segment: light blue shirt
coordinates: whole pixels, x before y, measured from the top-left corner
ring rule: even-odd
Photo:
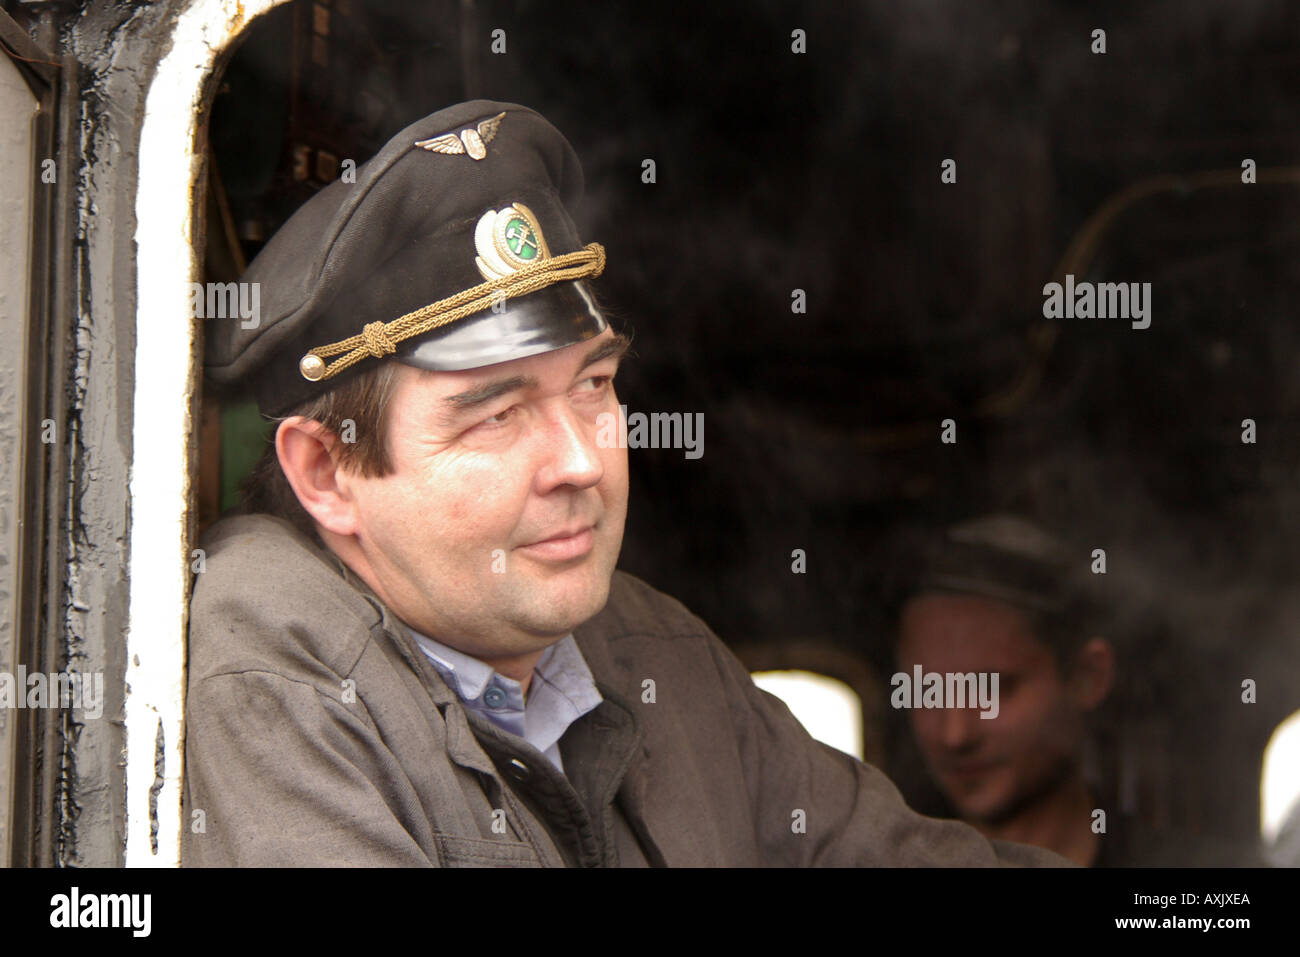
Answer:
[[[412,634],[424,654],[467,709],[476,712],[503,730],[523,738],[544,755],[563,774],[563,768],[558,742],[570,725],[603,701],[592,674],[572,634],[546,648],[535,666],[526,701],[519,681],[499,674],[488,664],[412,630]]]

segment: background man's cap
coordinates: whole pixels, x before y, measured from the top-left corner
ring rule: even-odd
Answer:
[[[1082,597],[1078,572],[1080,561],[1059,539],[1028,519],[1012,514],[989,514],[947,527],[941,541],[933,541],[923,550],[921,573],[910,589],[913,594],[926,591],[947,591],[996,599],[1037,612],[1057,614],[1067,611]]]
[[[603,270],[604,254],[600,245],[583,246],[566,209],[579,201],[583,183],[579,160],[567,140],[538,113],[514,104],[474,101],[447,108],[407,127],[355,171],[355,182],[335,181],[297,210],[251,263],[239,282],[258,284],[260,311],[255,325],[236,318],[209,321],[205,371],[220,384],[253,384],[262,413],[278,416],[385,357],[433,371],[475,368],[561,348],[597,336],[607,327],[584,280]]]

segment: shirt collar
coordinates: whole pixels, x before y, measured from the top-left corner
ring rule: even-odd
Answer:
[[[534,668],[526,706],[521,684],[497,672],[488,664],[411,629],[411,633],[421,650],[465,707],[486,717],[501,728],[526,739],[562,769],[557,748],[558,740],[573,722],[599,705],[603,699],[577,642],[572,634],[551,645],[543,652]]]
[[[423,652],[443,678],[463,702],[471,702],[480,698],[497,673],[491,666],[478,659],[447,646],[411,629],[412,635]],[[518,685],[514,680],[499,676],[503,680]]]

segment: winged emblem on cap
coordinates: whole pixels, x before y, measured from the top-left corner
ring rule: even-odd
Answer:
[[[417,141],[414,145],[435,153],[448,154],[467,154],[475,160],[483,160],[486,155],[485,145],[495,137],[507,112],[502,112],[497,115],[479,122],[476,128],[465,128],[458,133],[450,132],[425,140]]]

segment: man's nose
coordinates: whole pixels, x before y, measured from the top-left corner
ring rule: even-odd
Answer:
[[[594,486],[603,478],[604,467],[597,448],[595,427],[587,422],[566,403],[558,403],[545,417],[546,426],[539,438],[542,447],[539,453],[542,464],[537,473],[538,493],[543,494],[564,485],[582,488]]]
[[[939,716],[941,741],[946,748],[954,750],[968,746],[977,739],[980,728],[979,723],[980,719],[978,710],[968,707],[964,708],[950,707],[941,710]]]

